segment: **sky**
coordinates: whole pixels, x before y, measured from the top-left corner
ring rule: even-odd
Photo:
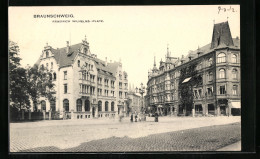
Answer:
[[[123,69],[128,73],[128,80],[130,84],[139,87],[141,82],[146,86],[148,79],[148,70],[153,67],[154,59],[156,55],[156,64],[158,68],[161,58],[164,62],[168,44],[172,56],[177,57],[186,56],[189,50],[194,50],[211,42],[214,23],[220,23],[228,20],[232,37],[240,37],[240,5],[206,5],[174,6],[170,5],[168,6],[99,6],[43,7],[9,7],[9,39],[17,43],[20,49],[21,65],[25,67],[28,63],[31,67],[38,59],[46,43],[54,48],[66,47],[66,41],[69,41],[73,45],[81,42],[86,36],[90,46],[91,53],[96,54],[99,59],[103,60],[107,57],[108,61],[118,61],[121,59]],[[45,15],[47,14],[73,14],[73,18],[34,18],[34,15]],[[101,20],[104,22],[77,23],[73,22],[67,23],[54,23],[53,20]]]

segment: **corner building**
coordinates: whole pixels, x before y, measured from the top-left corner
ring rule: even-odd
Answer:
[[[241,98],[240,85],[240,38],[232,38],[228,22],[224,22],[222,23],[214,24],[212,39],[211,43],[199,48],[194,51],[190,51],[186,57],[182,56],[181,58],[171,57],[168,47],[165,61],[160,61],[159,69],[156,67],[156,63],[154,58],[154,66],[152,70],[148,72],[147,92],[146,99],[148,108],[152,113],[157,112],[161,115],[191,115],[195,116],[224,115],[240,115],[240,102]]]
[[[123,71],[121,62],[109,62],[98,59],[96,55],[90,52],[89,44],[85,38],[82,43],[71,45],[67,41],[67,46],[63,48],[59,48],[55,49],[50,46],[45,46],[40,58],[37,63],[41,67],[45,67],[51,72],[50,77],[55,85],[53,92],[56,100],[49,101],[43,97],[41,100],[34,108],[42,112],[52,114],[58,113],[58,118],[69,119],[96,118],[106,118],[114,117],[118,115],[124,115],[126,106],[125,101],[127,100],[128,84],[127,72]]]

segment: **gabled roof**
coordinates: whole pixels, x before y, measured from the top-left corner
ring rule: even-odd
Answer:
[[[117,69],[120,65],[122,63],[118,62],[114,62],[112,63],[108,63],[107,68],[114,74],[116,74],[117,70]]]
[[[224,46],[234,46],[230,30],[228,22],[221,22],[223,23],[214,24],[213,34],[212,36],[211,49],[216,48],[220,45],[223,47]]]
[[[58,49],[55,49],[51,48],[51,51],[54,55],[55,60],[56,60],[60,67],[68,66],[72,64],[78,52],[78,49],[80,49],[82,45],[80,42],[79,44],[71,45],[69,51],[69,53],[66,52],[67,47],[62,48]]]

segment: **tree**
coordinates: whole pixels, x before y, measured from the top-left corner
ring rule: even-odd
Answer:
[[[28,109],[30,106],[30,102],[28,94],[28,89],[27,91],[28,85],[26,77],[26,71],[24,68],[20,67],[20,62],[21,58],[19,56],[19,46],[15,43],[11,41],[9,41],[9,75],[10,87],[9,91],[10,95],[10,106],[11,106],[18,109],[19,110],[24,109]]]
[[[49,101],[54,100],[55,100],[55,97],[53,96],[54,90],[53,90],[55,85],[54,84],[52,81],[52,74],[46,69],[42,67],[39,68],[39,66],[35,64],[33,67],[29,67],[27,70],[27,79],[29,84],[28,91],[29,94],[33,102],[37,102],[38,104],[40,96],[41,97],[44,97],[48,99]]]

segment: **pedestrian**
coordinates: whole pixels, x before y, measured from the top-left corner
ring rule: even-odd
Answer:
[[[135,115],[135,122],[137,122],[137,112]]]
[[[130,121],[133,122],[133,112],[131,115]]]

